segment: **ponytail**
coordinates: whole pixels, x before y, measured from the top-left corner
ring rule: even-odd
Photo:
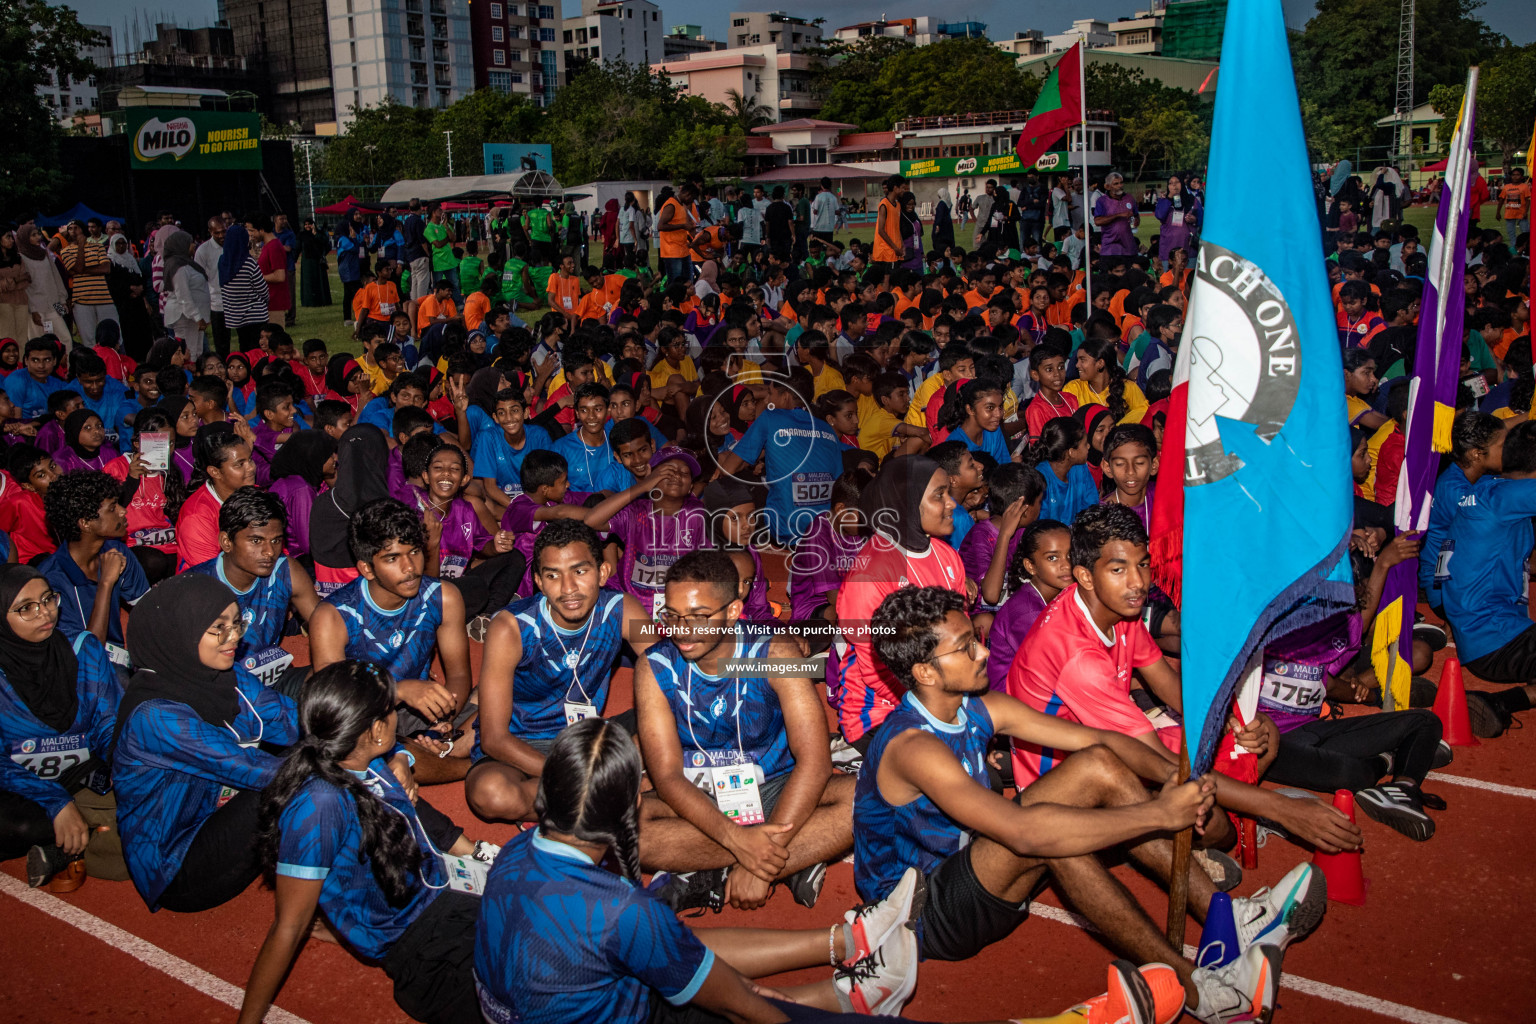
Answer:
[[[268,886],[273,885],[281,837],[281,815],[293,798],[314,778],[324,782],[350,797],[359,820],[363,852],[388,903],[402,908],[417,891],[415,876],[424,856],[407,818],[384,802],[339,763],[353,752],[364,732],[389,715],[397,700],[393,677],[370,662],[340,661],[316,673],[306,684],[298,706],[302,740],[292,748],[272,781],[262,792],[254,843]]]
[[[579,840],[608,845],[625,878],[638,883],[641,872],[639,853],[639,799],[642,769],[639,751],[625,731],[610,721],[592,717],[563,729],[547,755],[533,808],[543,830],[571,835]]]
[[[1063,461],[1071,450],[1081,443],[1086,435],[1085,427],[1072,416],[1054,417],[1045,423],[1038,438],[1027,447],[1023,460],[1025,464],[1036,465]]]
[[[1104,363],[1107,379],[1107,406],[1115,421],[1120,422],[1129,412],[1129,406],[1125,398],[1126,377],[1119,361],[1118,343],[1113,339],[1089,337],[1080,345],[1080,351],[1085,351],[1093,358]]]
[[[954,429],[963,424],[968,417],[972,406],[985,394],[990,393],[1005,394],[1007,385],[994,379],[978,377],[953,386],[946,391],[946,396],[937,416],[938,427]]]

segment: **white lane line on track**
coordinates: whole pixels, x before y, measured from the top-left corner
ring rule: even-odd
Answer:
[[[26,904],[90,935],[191,988],[236,1010],[240,1008],[244,994],[243,990],[133,934],[43,891],[29,888],[25,883],[6,874],[0,874],[0,890]],[[275,1006],[268,1010],[265,1020],[268,1024],[310,1024],[305,1019]]]
[[[1436,772],[1430,772],[1426,779],[1465,786],[1502,794],[1530,799],[1536,799],[1536,790],[1505,785],[1472,778]]]
[[[1408,1024],[1464,1024],[1458,1020],[1295,975],[1281,973],[1281,987],[1317,997]],[[1058,907],[1036,901],[1029,907],[1032,915],[1092,932],[1098,932],[1087,919]],[[1183,954],[1192,961],[1198,951],[1195,946],[1185,945]]]

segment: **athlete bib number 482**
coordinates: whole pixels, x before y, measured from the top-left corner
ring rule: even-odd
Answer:
[[[84,734],[69,734],[60,736],[23,740],[13,744],[10,756],[12,761],[41,779],[54,781],[71,769],[89,759],[90,755],[87,738]]]

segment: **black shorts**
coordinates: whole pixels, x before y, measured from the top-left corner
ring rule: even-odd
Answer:
[[[1536,623],[1528,628],[1503,646],[1494,651],[1465,663],[1464,668],[1480,679],[1491,683],[1510,684],[1523,684],[1536,680]]]
[[[638,731],[637,711],[632,708],[608,719],[623,728],[632,738],[636,736]],[[547,755],[559,734],[553,737],[534,739],[519,737],[528,745],[543,755]],[[470,767],[471,771],[483,763],[494,762],[495,758],[483,754],[479,758],[473,761]]]
[[[443,890],[393,944],[381,966],[393,983],[395,1002],[413,1019],[430,1024],[483,1024],[474,984],[473,967],[477,917],[482,903],[479,897],[456,890]]]
[[[1020,905],[1012,905],[986,890],[977,878],[971,863],[971,848],[967,847],[950,856],[926,875],[927,898],[918,923],[919,950],[923,959],[954,961],[969,960],[987,947],[1008,937],[1029,915],[1029,900]]]

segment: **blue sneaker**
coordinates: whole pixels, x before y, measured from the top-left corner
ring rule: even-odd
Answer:
[[[1237,959],[1256,944],[1278,946],[1282,951],[1295,941],[1311,933],[1323,919],[1327,908],[1326,880],[1310,863],[1301,863],[1291,870],[1273,887],[1259,890],[1251,896],[1231,898],[1230,902],[1213,899],[1196,962],[1201,967],[1216,969]],[[1216,920],[1222,914],[1230,915],[1230,920]]]

